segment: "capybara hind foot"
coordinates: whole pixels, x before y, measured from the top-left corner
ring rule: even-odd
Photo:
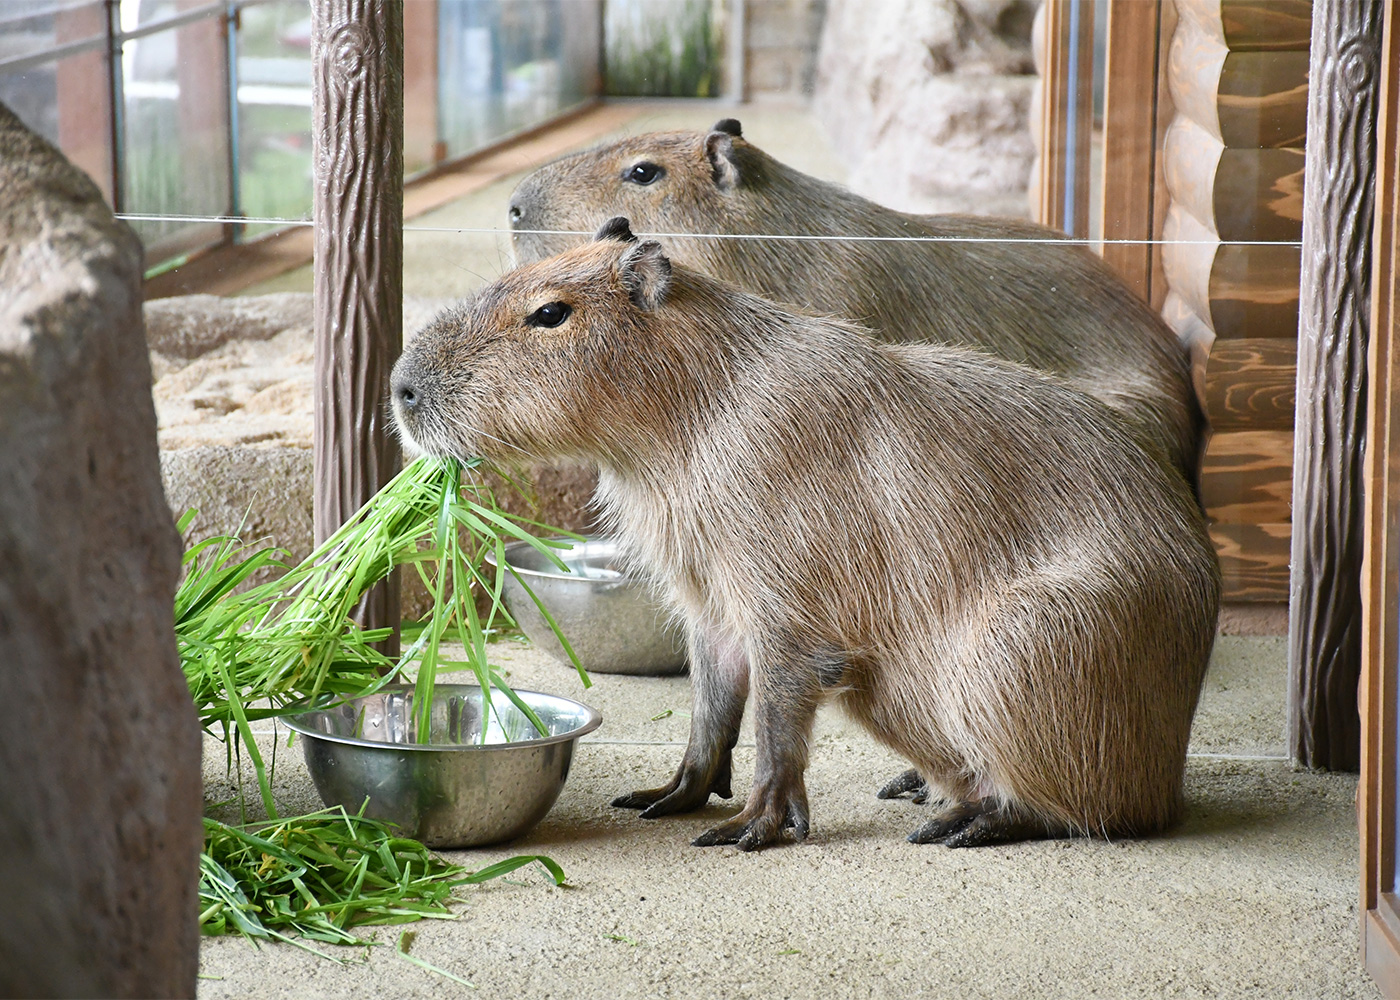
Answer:
[[[785,794],[778,792],[755,789],[744,809],[732,819],[703,833],[692,842],[693,846],[703,847],[732,844],[744,851],[753,851],[779,842],[786,831],[791,831],[794,839],[800,841],[807,837],[810,827],[809,813],[805,789],[800,784],[792,792]]]
[[[707,779],[698,769],[683,763],[671,781],[659,788],[635,791],[615,798],[610,803],[612,807],[640,809],[642,818],[648,819],[699,809],[707,803],[712,793],[725,799],[732,798],[730,755],[726,753],[711,778]]]
[[[927,800],[929,795],[929,786],[917,769],[911,768],[890,780],[876,792],[879,799],[890,799],[912,792],[911,801],[921,804]]]
[[[908,840],[915,843],[941,843],[951,849],[1030,840],[1073,836],[1074,831],[1064,826],[1050,824],[1013,808],[999,807],[992,800],[984,799],[978,802],[952,804],[909,835]]]
[[[937,808],[934,816],[908,835],[907,840],[912,843],[942,843],[959,833],[982,815],[989,806],[985,799],[972,802],[950,801]]]

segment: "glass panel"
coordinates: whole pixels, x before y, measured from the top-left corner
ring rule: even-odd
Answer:
[[[239,197],[243,215],[256,218],[310,219],[312,199],[311,154],[311,78],[309,5],[303,0],[280,0],[242,8],[237,41]],[[259,233],[276,227],[249,225],[244,235]]]
[[[105,44],[93,50],[10,72],[0,72],[0,99],[27,125],[62,150],[69,159],[92,177],[108,201],[112,201],[111,132],[108,63]],[[100,0],[60,3],[49,0],[11,0],[0,7],[0,59],[18,58],[82,40],[105,38],[106,11]]]
[[[126,211],[135,214],[216,217],[227,215],[232,205],[229,160],[226,48],[222,15],[216,14],[179,28],[128,40],[122,45]],[[133,222],[152,258],[172,255],[190,247],[219,241],[224,230],[217,223]],[[139,19],[149,20],[203,5],[197,0],[126,2],[121,6],[122,30],[132,30]]]
[[[626,96],[717,97],[723,83],[720,68],[722,5],[718,0],[611,0],[606,7],[606,32],[607,93]]]
[[[597,0],[441,0],[439,20],[439,110],[440,132],[449,156],[461,156],[511,133],[525,129],[575,105],[596,92],[601,6]]]

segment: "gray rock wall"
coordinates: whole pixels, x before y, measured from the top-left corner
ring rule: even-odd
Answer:
[[[818,56],[813,110],[850,166],[849,186],[866,197],[904,211],[927,213],[952,211],[1021,216],[1027,215],[1026,191],[1035,151],[1029,128],[1030,103],[1035,80],[1029,37],[1036,4],[1019,0],[828,0]]]
[[[0,105],[0,558],[0,632],[7,709],[0,749],[0,878],[7,900],[0,922],[0,994],[22,996],[193,996],[196,982],[198,856],[202,839],[199,729],[176,653],[171,606],[179,567],[179,543],[161,490],[149,367],[140,308],[142,250],[130,228],[114,220],[94,184]]]

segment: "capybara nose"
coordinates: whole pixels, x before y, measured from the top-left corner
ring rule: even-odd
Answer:
[[[412,410],[417,408],[421,400],[421,394],[412,383],[406,380],[397,380],[392,388],[393,397],[398,405],[407,410]]]
[[[509,206],[508,215],[512,224],[519,223],[523,216],[523,209],[517,204],[513,203]]]

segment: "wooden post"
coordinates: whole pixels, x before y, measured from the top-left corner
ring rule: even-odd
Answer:
[[[1033,41],[1041,70],[1039,120],[1041,137],[1037,191],[1038,197],[1037,221],[1080,238],[1088,237],[1090,142],[1093,108],[1092,96],[1094,0],[1045,0],[1037,16],[1037,28]]]
[[[1393,4],[1385,23],[1377,132],[1374,248],[1367,412],[1368,442],[1364,467],[1365,531],[1362,571],[1362,680],[1361,689],[1362,750],[1358,813],[1362,877],[1361,895],[1362,955],[1365,966],[1379,984],[1400,984],[1400,898],[1396,894],[1397,690],[1400,650],[1400,357],[1396,336],[1400,321],[1400,141],[1400,24]]]
[[[98,186],[109,205],[117,204],[112,157],[112,104],[110,91],[109,46],[58,60],[56,76],[56,98],[58,122],[58,144],[68,159],[87,173]],[[61,8],[54,14],[55,42],[62,43],[107,36],[108,31],[108,13],[100,4],[90,4],[78,7]]]
[[[1154,214],[1153,203],[1159,166],[1156,162],[1159,108],[1158,99],[1158,75],[1161,7],[1159,0],[1141,0],[1131,3],[1108,3],[1107,10],[1101,212],[1103,240],[1141,240],[1140,244],[1104,243],[1102,257],[1145,302],[1151,302],[1153,262]]]
[[[437,166],[446,158],[446,148],[438,134],[438,94],[439,0],[414,0],[403,5],[404,33],[404,157],[407,173],[414,173]]]
[[[315,267],[314,280],[315,326],[315,472],[314,531],[318,543],[330,535],[396,473],[399,463],[398,445],[386,431],[389,373],[402,347],[403,83],[403,5],[395,0],[312,0]],[[359,610],[365,627],[398,626],[398,582],[396,576],[370,592]],[[387,652],[397,650],[397,630]]]
[[[1367,330],[1375,167],[1375,129],[1383,4],[1367,1],[1315,4],[1312,13],[1299,329],[1290,584],[1289,687],[1289,740],[1291,756],[1304,766],[1353,771],[1359,769],[1360,737],[1357,696],[1361,644],[1360,589],[1362,538],[1360,469],[1364,450]]]

